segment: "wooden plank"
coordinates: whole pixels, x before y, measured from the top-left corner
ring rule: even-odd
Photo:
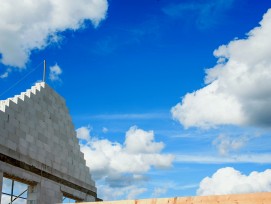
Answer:
[[[271,192],[267,192],[265,193],[257,193],[247,194],[225,195],[204,196],[186,197],[164,198],[143,199],[141,200],[134,200],[112,201],[98,202],[84,203],[81,204],[271,204]]]
[[[123,200],[121,201],[112,201],[98,202],[85,202],[79,204],[135,204],[136,201],[134,200]]]
[[[177,202],[177,197],[175,198],[166,198],[154,199],[138,200],[135,201],[135,204],[176,204]]]

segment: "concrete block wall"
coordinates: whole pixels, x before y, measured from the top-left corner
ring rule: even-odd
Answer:
[[[1,182],[1,175],[18,181],[29,185],[27,195],[28,199],[26,204],[48,204],[61,203],[63,194],[67,194],[71,195],[75,198],[80,201],[95,201],[95,197],[88,195],[88,194],[72,188],[63,184],[56,182],[46,178],[40,176],[36,174],[11,165],[0,161],[0,184]],[[1,195],[0,198],[1,200]]]
[[[57,183],[52,182],[46,179],[44,179],[40,181],[40,182],[33,186],[29,186],[28,189],[27,200],[27,204],[41,204],[54,203],[58,203],[62,201],[63,194],[60,187]]]
[[[3,180],[3,173],[0,169],[0,192],[2,192]],[[3,196],[0,196],[0,204],[1,202],[1,197]]]
[[[36,84],[25,92],[8,99],[0,101],[0,153],[7,155],[25,164],[33,166],[43,171],[70,182],[75,185],[96,193],[95,183],[92,179],[83,154],[80,149],[70,114],[66,106],[64,99],[45,83],[41,82]]]

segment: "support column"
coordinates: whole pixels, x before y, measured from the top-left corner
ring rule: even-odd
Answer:
[[[51,204],[58,203],[62,203],[62,200],[63,194],[60,189],[60,186],[57,184],[49,180],[43,180],[42,178],[41,182],[34,186],[29,186],[28,191],[27,204],[44,204],[53,203]]]
[[[2,193],[3,179],[3,172],[0,171],[0,204],[1,202]]]
[[[40,183],[36,184],[38,185],[32,186],[28,186],[27,197],[27,204],[37,204],[39,203],[40,191]]]
[[[86,195],[86,199],[85,197],[84,201],[89,202],[95,202],[95,197],[88,195]]]

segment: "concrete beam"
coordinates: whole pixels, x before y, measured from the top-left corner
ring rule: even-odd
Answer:
[[[95,192],[78,185],[71,182],[62,178],[56,176],[43,170],[37,168],[37,167],[30,165],[18,160],[11,157],[7,155],[0,153],[0,161],[2,161],[6,163],[20,168],[32,173],[36,174],[40,176],[61,184],[62,184],[77,190],[81,192],[83,192],[96,198],[97,198],[97,193]]]

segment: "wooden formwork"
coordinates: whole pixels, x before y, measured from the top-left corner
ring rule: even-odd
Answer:
[[[204,196],[186,197],[164,198],[143,199],[141,200],[131,200],[113,201],[97,202],[87,203],[90,204],[271,204],[271,192],[269,193],[258,193],[246,194],[226,195]],[[81,203],[84,204],[88,204],[86,203]]]

